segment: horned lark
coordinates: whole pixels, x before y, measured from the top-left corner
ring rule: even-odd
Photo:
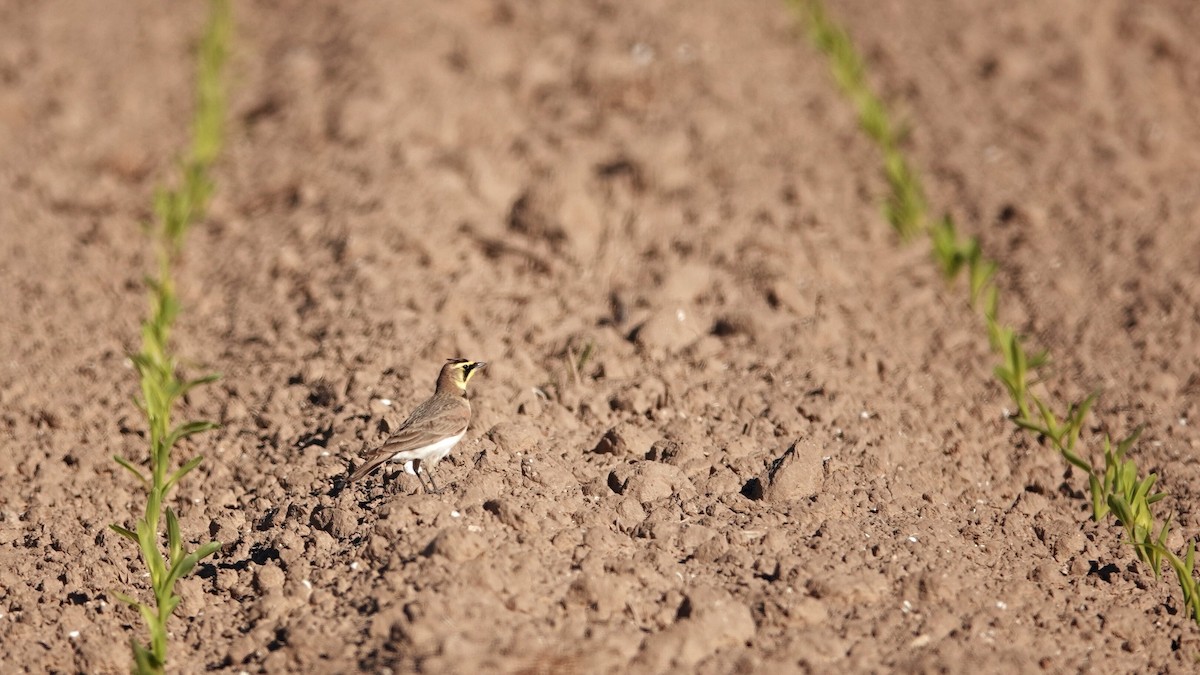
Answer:
[[[471,405],[465,397],[467,384],[476,371],[485,367],[486,363],[457,358],[448,360],[440,371],[434,395],[416,408],[398,430],[391,435],[382,446],[369,454],[363,464],[348,477],[348,483],[362,478],[388,460],[405,463],[405,472],[417,476],[426,492],[431,492],[420,474],[428,475],[434,494],[440,491],[434,482],[431,471],[464,436],[471,418]]]

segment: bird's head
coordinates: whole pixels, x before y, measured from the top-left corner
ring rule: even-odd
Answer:
[[[486,367],[486,363],[459,358],[448,359],[441,371],[438,381],[438,391],[458,391],[465,394],[468,382],[477,371]],[[454,387],[454,389],[444,389],[444,387]]]

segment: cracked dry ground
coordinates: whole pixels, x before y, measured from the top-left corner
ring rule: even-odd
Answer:
[[[880,216],[880,160],[783,2],[281,2],[239,1],[228,138],[211,215],[191,233],[179,276],[184,308],[175,343],[188,372],[221,371],[223,380],[192,395],[183,412],[223,424],[179,450],[208,456],[176,495],[187,540],[221,539],[227,546],[181,585],[183,604],[171,624],[173,666],[180,672],[392,672],[1189,671],[1199,645],[1175,587],[1137,564],[1116,527],[1089,523],[1082,476],[1007,422],[981,326],[959,289],[943,285],[921,244],[900,248]],[[1136,456],[1171,494],[1175,549],[1197,533],[1196,413],[1200,134],[1200,9],[1192,1],[1074,0],[1056,2],[832,0],[829,7],[859,41],[876,82],[912,130],[909,146],[938,210],[948,208],[1000,263],[1006,315],[1057,358],[1047,388],[1061,398],[1103,392],[1085,441],[1148,424]],[[143,457],[145,444],[127,352],[136,346],[150,261],[139,224],[187,137],[193,50],[204,8],[142,1],[97,10],[87,0],[0,4],[0,642],[6,671],[122,672],[140,620],[113,599],[113,589],[146,590],[135,551],[104,528],[131,519],[144,497],[109,456]],[[426,496],[409,476],[329,494],[336,479],[429,391],[442,360],[460,354],[492,364],[473,384],[474,425],[440,473],[445,493]]]

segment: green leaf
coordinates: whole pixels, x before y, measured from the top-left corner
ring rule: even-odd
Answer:
[[[220,427],[216,424],[208,421],[190,421],[182,424],[174,428],[167,437],[166,444],[168,448],[173,447],[180,440],[189,436]]]
[[[214,541],[206,544],[189,554],[183,557],[177,567],[172,574],[176,579],[185,577],[195,566],[200,561],[218,551],[222,544],[219,542]]]
[[[1107,500],[1109,508],[1113,511],[1121,522],[1128,527],[1133,527],[1133,520],[1127,504],[1123,498],[1114,494],[1109,494]]]
[[[1077,441],[1085,419],[1097,397],[1097,393],[1092,393],[1083,402],[1076,406],[1072,406],[1072,410],[1069,416],[1066,445],[1068,449],[1073,449]]]
[[[154,673],[159,671],[157,660],[154,654],[138,643],[135,639],[131,639],[131,643],[134,656],[136,672],[140,674],[147,673]]]
[[[1089,485],[1092,497],[1093,507],[1093,516],[1095,521],[1099,522],[1108,514],[1109,508],[1104,491],[1101,485],[1100,480],[1093,472],[1089,476]]]
[[[165,616],[169,617],[177,607],[181,600],[181,596],[172,594],[171,596],[164,601],[160,612]]]
[[[157,588],[158,584],[165,578],[166,574],[165,562],[157,545],[155,533],[144,518],[137,523],[137,531],[139,546],[149,568],[153,585]]]
[[[1072,451],[1072,450],[1064,448],[1060,451],[1064,458],[1071,464],[1092,475],[1092,468],[1090,464]]]
[[[138,535],[132,531],[115,524],[110,524],[109,526],[111,530],[137,544],[139,544]]]
[[[148,518],[152,518],[156,521],[161,512],[162,492],[158,489],[151,489],[148,498],[146,512]]]
[[[221,378],[219,374],[213,373],[186,382],[180,385],[177,395],[181,397],[197,386],[212,383],[217,381]]]
[[[113,455],[113,459],[121,466],[126,469],[131,473],[148,489],[150,488],[150,481],[142,474],[140,470],[127,460],[118,455]]]
[[[1035,396],[1031,396],[1041,415],[1046,424],[1046,428],[1049,429],[1049,436],[1053,439],[1056,444],[1061,446],[1061,440],[1063,433],[1063,429],[1058,419],[1046,404],[1039,398]]]
[[[1132,495],[1136,487],[1135,479],[1136,479],[1135,467],[1132,461],[1127,462],[1118,462],[1114,487],[1122,497],[1127,498]]]
[[[1156,474],[1152,473],[1139,483],[1135,483],[1135,489],[1133,497],[1130,501],[1134,504],[1144,504],[1149,491],[1157,480]]]
[[[165,489],[169,489],[187,474],[198,466],[205,458],[201,455],[197,455],[183,465],[167,480]]]
[[[998,364],[993,370],[995,377],[1008,387],[1011,391],[1013,387],[1013,378],[1012,371],[1006,367]]]
[[[1020,338],[1014,335],[1009,344],[1011,352],[1011,367],[1013,371],[1015,380],[1023,385],[1026,379],[1027,365],[1026,355],[1020,343]]]
[[[970,302],[972,306],[976,306],[979,300],[980,295],[984,288],[994,277],[996,269],[996,264],[991,261],[977,261],[970,267]]]
[[[147,626],[151,627],[152,632],[159,624],[159,619],[155,611],[147,605],[139,603],[138,608],[142,615]]]
[[[1048,350],[1042,349],[1028,359],[1028,367],[1032,370],[1040,369],[1047,363],[1049,362],[1049,354]]]
[[[1144,425],[1139,425],[1133,432],[1118,444],[1117,455],[1119,457],[1123,457],[1128,450],[1135,444],[1144,429]]]
[[[117,600],[126,604],[132,607],[137,607],[141,604],[131,597],[121,592],[113,590],[115,591],[109,591]]]
[[[211,541],[208,543],[203,545],[192,554],[197,557],[197,561],[202,560],[212,555],[219,550],[224,545],[218,541]]]
[[[1021,418],[1013,418],[1012,420],[1017,426],[1036,433],[1040,435],[1050,437],[1050,431],[1034,422]]]
[[[152,368],[149,358],[144,354],[139,353],[135,354],[129,354],[128,357],[140,374],[144,377],[145,373],[149,372]]]
[[[999,300],[998,289],[994,286],[990,286],[985,293],[984,310],[985,317],[992,322],[996,321],[998,317],[998,304]]]
[[[179,523],[174,511],[168,507],[166,511],[169,557],[172,562],[177,560],[180,557],[182,549],[182,541]]]
[[[1157,542],[1160,547],[1165,547],[1170,528],[1171,516],[1168,516],[1162,526],[1158,537]]]

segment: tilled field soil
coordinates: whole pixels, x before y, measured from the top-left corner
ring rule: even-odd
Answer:
[[[188,541],[222,540],[225,548],[179,585],[184,601],[171,625],[176,672],[941,672],[1190,671],[1200,645],[1173,581],[1156,583],[1111,525],[1090,523],[1083,476],[1009,423],[980,320],[928,261],[925,243],[901,248],[881,216],[880,160],[784,2],[307,2],[237,2],[228,143],[210,216],[191,233],[178,277],[184,308],[174,342],[188,373],[222,372],[221,383],[194,392],[181,413],[223,424],[177,450],[208,456],[175,498]],[[1199,534],[1196,403],[1200,373],[1200,7],[1190,0],[1029,2],[830,0],[866,55],[876,84],[911,129],[910,148],[937,210],[948,209],[1002,266],[1003,313],[1056,357],[1045,386],[1058,398],[1103,393],[1084,440],[1148,425],[1136,456],[1171,494],[1161,512],[1175,514],[1174,547]],[[0,658],[6,672],[123,672],[141,619],[114,599],[112,590],[147,591],[137,553],[105,525],[132,522],[145,497],[110,455],[144,458],[146,444],[128,352],[137,349],[151,259],[140,225],[187,139],[195,47],[204,3],[52,1],[0,3]],[[438,367],[456,355],[490,362],[472,383],[473,427],[437,475],[445,491],[426,496],[412,476],[379,474],[339,492],[346,471],[431,392]]]

